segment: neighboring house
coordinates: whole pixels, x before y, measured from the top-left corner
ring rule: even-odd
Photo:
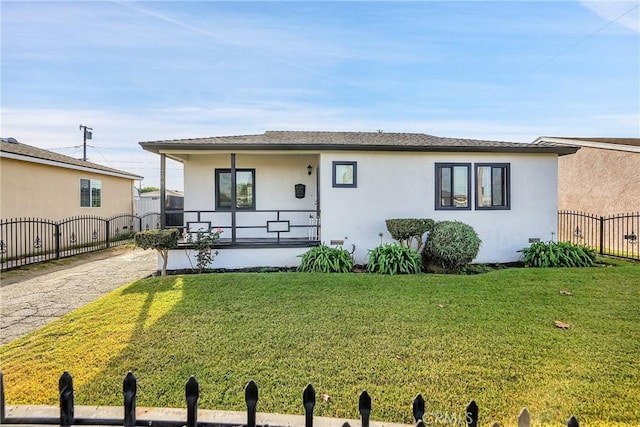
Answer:
[[[558,164],[558,209],[563,210],[574,210],[603,216],[624,213],[640,211],[640,138],[592,138],[570,137],[540,137],[533,143],[552,144],[581,147],[575,155],[560,158]]]
[[[91,215],[105,217],[121,214],[133,214],[134,181],[143,179],[137,175],[81,160],[21,143],[12,138],[3,138],[0,147],[0,219],[21,218],[30,217],[57,220],[79,215]]]
[[[165,190],[165,211],[166,209],[165,224],[168,227],[183,227],[183,216],[182,212],[184,207],[184,197],[183,192],[172,190]],[[135,202],[135,211],[136,215],[141,216],[150,213],[160,213],[161,209],[160,198],[161,198],[160,191],[140,192]]]
[[[324,242],[329,245],[341,245],[353,253],[356,263],[365,263],[369,250],[384,242],[392,241],[385,224],[385,219],[417,217],[461,221],[475,227],[483,242],[477,262],[507,262],[519,259],[518,250],[528,245],[531,239],[550,240],[557,231],[557,168],[559,156],[575,153],[579,148],[548,143],[528,144],[438,137],[424,134],[390,133],[268,131],[260,135],[252,135],[141,142],[145,150],[159,154],[161,170],[165,168],[167,157],[184,164],[184,221],[188,230],[223,228],[221,247],[215,266],[221,268],[236,268],[256,266],[295,266],[308,247]],[[169,256],[169,269],[189,268],[188,250],[175,250]]]

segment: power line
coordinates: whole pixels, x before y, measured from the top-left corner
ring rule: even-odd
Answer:
[[[82,147],[82,145],[78,145],[74,146],[62,147],[49,148],[47,149],[51,151],[54,150],[59,150],[72,149],[76,149]]]
[[[622,18],[634,10],[640,7],[640,4],[637,4],[616,18],[608,22],[596,30],[584,37],[549,59],[536,66],[527,72],[527,76],[533,72],[558,58],[588,39]]]
[[[99,147],[95,145],[88,145],[88,147],[94,148],[98,148],[102,149],[119,151],[132,152],[138,152],[143,153],[142,149],[138,147],[139,148],[127,148],[105,147],[103,146]]]

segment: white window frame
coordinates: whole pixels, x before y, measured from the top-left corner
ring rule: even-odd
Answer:
[[[80,178],[80,207],[85,208],[98,208],[102,207],[102,180],[96,179]],[[83,198],[83,182],[88,182],[89,186],[89,194],[88,205],[84,203],[86,199]],[[98,197],[94,197],[94,190],[98,190]]]

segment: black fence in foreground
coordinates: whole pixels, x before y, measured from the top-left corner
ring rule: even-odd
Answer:
[[[0,270],[6,270],[30,264],[68,257],[88,252],[96,251],[130,242],[137,231],[160,228],[160,213],[149,213],[142,216],[127,214],[122,214],[106,218],[86,215],[73,217],[57,221],[37,218],[16,218],[4,220],[0,220]]]
[[[640,260],[640,212],[619,214],[607,216],[600,216],[589,213],[574,211],[558,211],[558,243],[567,241],[588,246],[596,250],[600,254],[632,259]]]
[[[156,427],[238,427],[238,423],[211,423],[198,421],[198,402],[200,391],[198,381],[192,376],[185,385],[186,419],[178,420],[167,420],[137,419],[136,410],[137,379],[130,371],[123,380],[123,416],[119,418],[75,418],[74,413],[74,393],[72,376],[68,372],[64,372],[59,379],[59,402],[60,416],[55,418],[19,417],[6,417],[3,376],[0,371],[0,424],[58,425],[64,427],[75,425],[90,425],[113,426],[121,425],[125,427],[143,426]],[[430,414],[425,411],[425,400],[421,395],[417,395],[412,404],[412,413],[416,427],[425,427],[434,423],[473,427],[478,427],[479,409],[475,401],[471,401],[465,409],[464,415],[441,416],[438,420],[434,420],[434,414]],[[258,387],[254,381],[250,381],[245,387],[246,423],[241,426],[256,427],[256,412],[259,394]],[[316,402],[316,392],[309,383],[302,393],[302,404],[305,420],[304,427],[313,427],[313,413]],[[369,427],[372,407],[372,398],[364,391],[359,395],[358,406],[362,427]],[[519,427],[530,427],[530,416],[526,408],[521,411],[517,421]],[[567,422],[567,427],[579,427],[579,422],[572,415]],[[344,422],[341,427],[350,427],[349,422]],[[496,422],[492,427],[500,427]],[[272,425],[260,427],[279,427]]]

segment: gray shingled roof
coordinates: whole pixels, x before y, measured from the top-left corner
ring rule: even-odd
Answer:
[[[98,173],[104,173],[122,175],[126,175],[132,179],[142,179],[143,177],[124,171],[119,170],[101,165],[81,160],[57,153],[25,144],[14,142],[8,142],[4,137],[0,143],[0,151],[37,159],[46,160],[58,163],[94,169]]]
[[[168,140],[139,142],[145,150],[158,153],[164,150],[178,149],[197,150],[252,150],[256,149],[267,150],[355,150],[378,151],[448,151],[487,152],[527,152],[569,154],[576,152],[578,148],[564,145],[547,143],[535,144],[469,139],[447,138],[417,133],[341,132],[306,131],[268,131],[263,134]]]

